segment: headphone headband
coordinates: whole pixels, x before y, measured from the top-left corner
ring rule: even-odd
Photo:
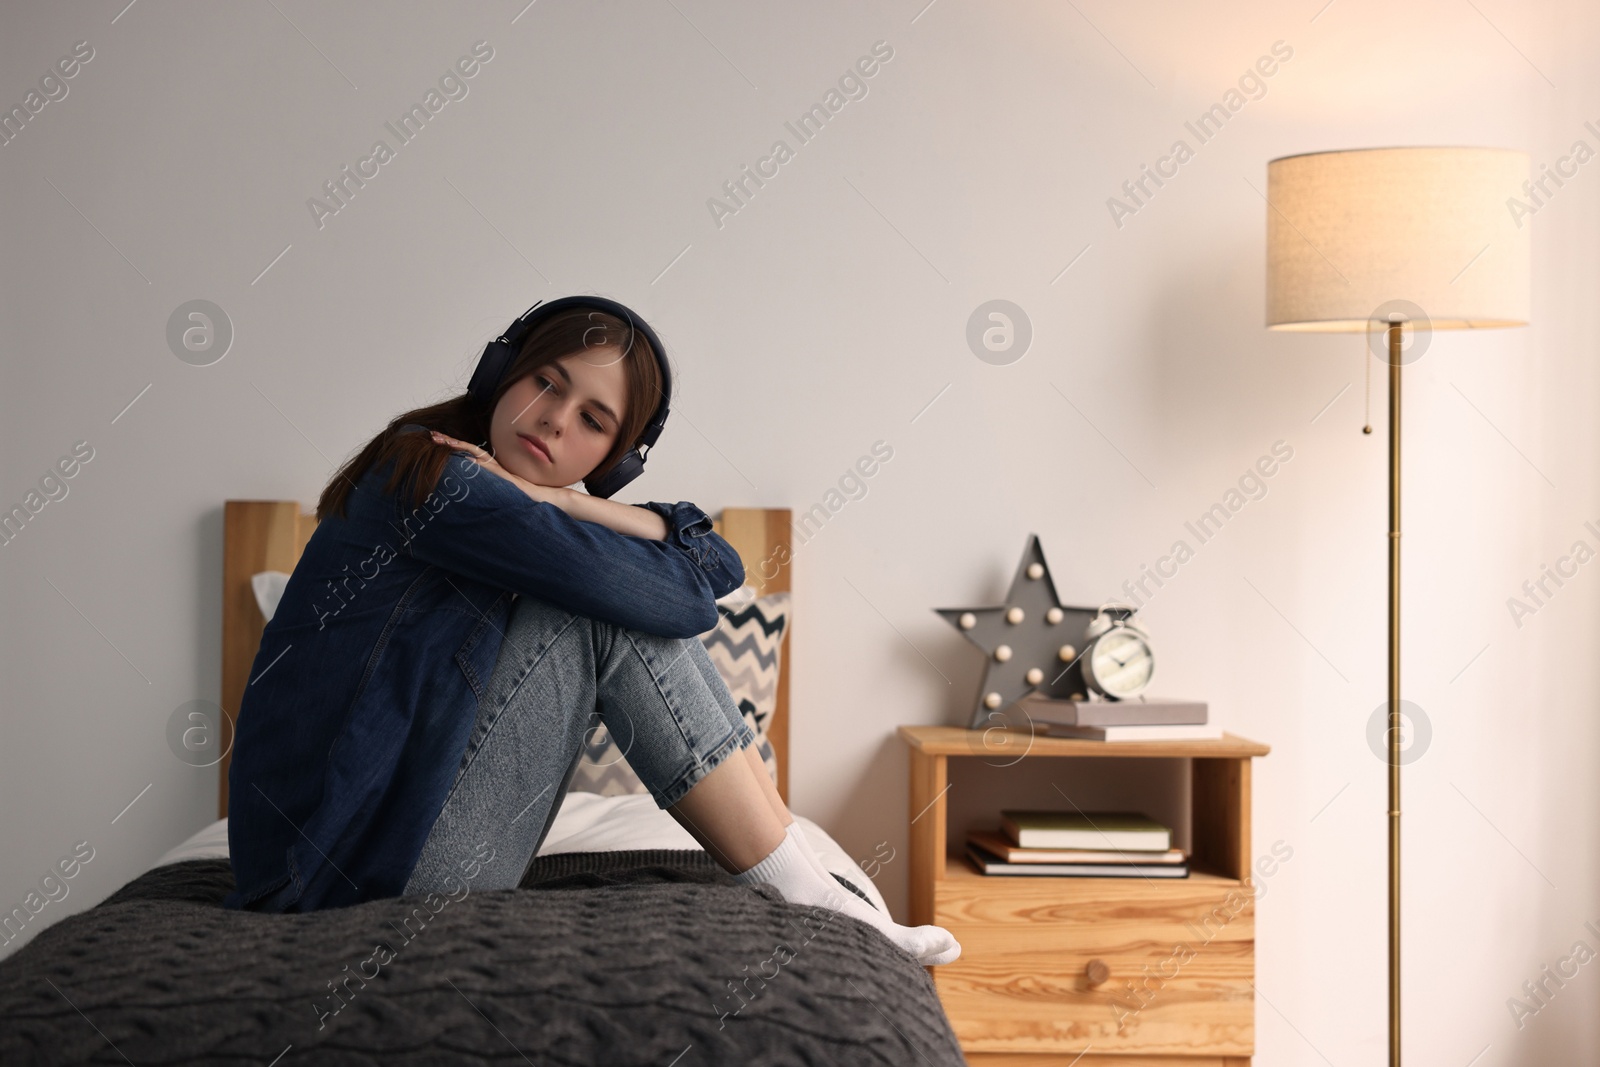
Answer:
[[[671,396],[671,376],[664,347],[650,326],[626,306],[606,298],[595,296],[568,296],[549,301],[538,301],[509,325],[501,335],[487,344],[469,382],[468,394],[486,406],[493,401],[495,392],[510,369],[525,340],[535,327],[552,315],[571,308],[587,308],[608,313],[628,323],[629,337],[624,354],[632,350],[634,331],[644,334],[655,356],[662,379],[661,397],[637,442],[625,452],[609,473],[596,479],[584,479],[584,486],[592,496],[609,497],[642,473],[646,457],[640,450],[641,446],[653,449],[668,416]]]

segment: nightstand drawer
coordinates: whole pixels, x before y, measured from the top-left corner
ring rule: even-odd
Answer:
[[[963,1050],[987,1052],[1106,1053],[1249,1055],[1253,1052],[1253,895],[1237,880],[1196,873],[1179,880],[981,876],[955,854],[947,860],[947,876],[934,882],[934,922],[949,929],[963,945],[961,959],[930,971]]]

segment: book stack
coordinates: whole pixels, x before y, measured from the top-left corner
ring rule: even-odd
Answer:
[[[1018,702],[1029,719],[1049,735],[1112,742],[1147,740],[1201,740],[1222,738],[1223,730],[1207,723],[1207,704],[1203,701],[1145,698],[1114,701],[1061,699],[1033,693]]]
[[[1189,871],[1186,852],[1171,845],[1171,829],[1140,813],[1126,812],[1037,811],[1003,810],[1001,832],[978,831],[968,835],[967,857],[981,874],[1071,877],[1114,877],[1187,878]]]

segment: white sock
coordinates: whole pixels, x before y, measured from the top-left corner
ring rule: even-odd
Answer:
[[[785,833],[793,839],[814,870],[831,886],[838,880],[811,845],[797,819],[785,826]]]
[[[732,876],[740,884],[765,883],[774,886],[787,901],[806,906],[823,906],[850,916],[875,927],[900,948],[926,967],[954,961],[960,955],[960,946],[948,931],[935,925],[909,927],[898,924],[837,883],[831,874],[821,873],[813,865],[803,838],[786,830],[785,840],[753,867]]]
[[[785,827],[786,833],[796,844],[822,879],[830,888],[838,884],[842,876],[831,871],[810,843],[798,821],[794,820]],[[960,946],[946,930],[933,924],[914,928],[899,926],[899,930],[918,930],[928,932],[931,938],[934,931],[949,939],[950,948],[918,958],[926,966],[940,965],[954,961],[960,954]],[[864,900],[847,887],[842,887],[846,903],[842,910],[865,921],[888,920],[892,925],[892,919],[869,901]],[[871,918],[859,914],[863,910],[870,913]]]
[[[797,819],[786,825],[786,834],[795,841],[812,866],[830,887],[836,884],[842,876],[834,874],[826,865],[810,843]],[[949,938],[950,949],[921,958],[920,962],[929,966],[946,964],[958,958],[961,951],[959,943],[943,928],[932,924],[913,928],[901,926],[901,930],[910,929],[928,931],[938,931],[944,936]],[[886,912],[879,911],[870,901],[863,900],[848,888],[843,888],[850,905],[858,905],[875,917],[892,921]],[[849,908],[850,914],[856,914],[856,908]]]

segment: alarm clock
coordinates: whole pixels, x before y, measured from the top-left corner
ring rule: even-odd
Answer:
[[[1131,621],[1132,608],[1114,609],[1121,615],[1113,615],[1103,605],[1091,621],[1085,635],[1086,647],[1080,657],[1083,678],[1087,687],[1109,700],[1119,700],[1136,696],[1147,687],[1153,674],[1154,662],[1149,635]]]

